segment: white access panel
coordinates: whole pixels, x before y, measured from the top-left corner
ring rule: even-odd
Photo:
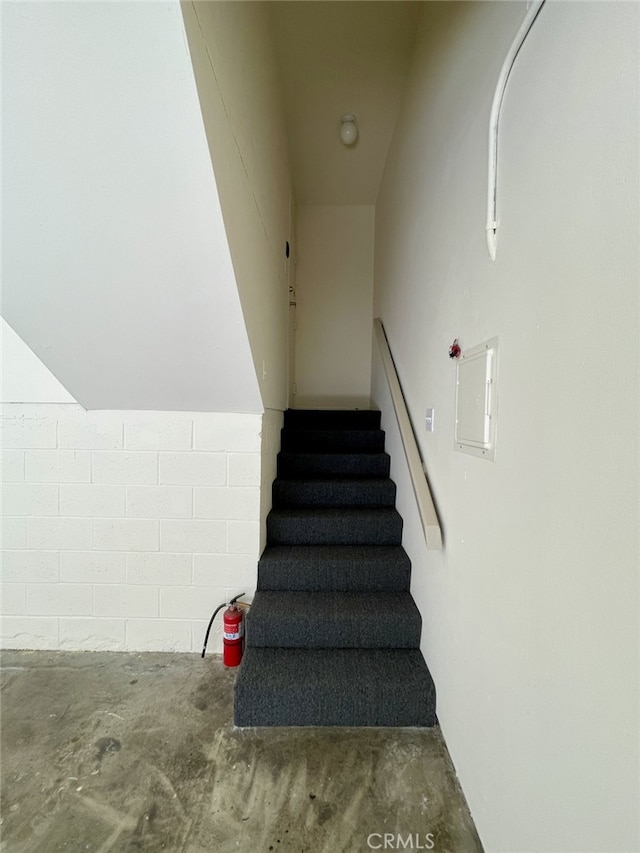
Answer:
[[[470,453],[491,460],[495,459],[495,445],[497,421],[497,371],[498,339],[494,338],[462,353],[457,363],[456,410],[455,423],[455,448],[463,452]]]

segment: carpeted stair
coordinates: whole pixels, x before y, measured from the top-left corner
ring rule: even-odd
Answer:
[[[247,617],[247,645],[235,687],[235,725],[240,726],[432,726],[435,722],[435,687],[419,648],[421,616],[409,592],[410,562],[402,546],[402,519],[395,509],[395,485],[389,478],[389,457],[384,451],[384,434],[380,429],[379,411],[315,411],[289,410],[285,415],[277,478],[273,485],[273,508],[267,520],[267,546],[258,565],[258,589]]]

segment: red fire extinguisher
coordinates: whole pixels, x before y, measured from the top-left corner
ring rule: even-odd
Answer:
[[[245,593],[241,593],[233,598],[228,603],[224,602],[216,608],[209,622],[205,636],[202,653],[202,657],[204,658],[211,628],[216,615],[223,607],[228,606],[223,615],[223,664],[228,667],[234,667],[240,664],[244,648],[244,618],[242,608],[236,603]]]
[[[242,659],[244,644],[244,623],[242,610],[236,605],[235,601],[230,603],[223,615],[223,662],[226,667],[234,667],[239,665]]]

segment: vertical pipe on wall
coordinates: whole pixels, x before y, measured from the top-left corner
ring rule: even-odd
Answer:
[[[519,51],[546,0],[535,0],[529,8],[505,58],[498,78],[491,109],[489,128],[489,152],[487,218],[486,231],[488,248],[491,259],[495,261],[496,253],[498,219],[497,218],[497,170],[498,148],[498,133],[501,108],[507,81]]]

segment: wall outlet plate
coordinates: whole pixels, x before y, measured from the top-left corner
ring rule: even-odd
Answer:
[[[425,428],[427,432],[434,432],[434,422],[435,412],[434,408],[427,408],[425,418]]]

